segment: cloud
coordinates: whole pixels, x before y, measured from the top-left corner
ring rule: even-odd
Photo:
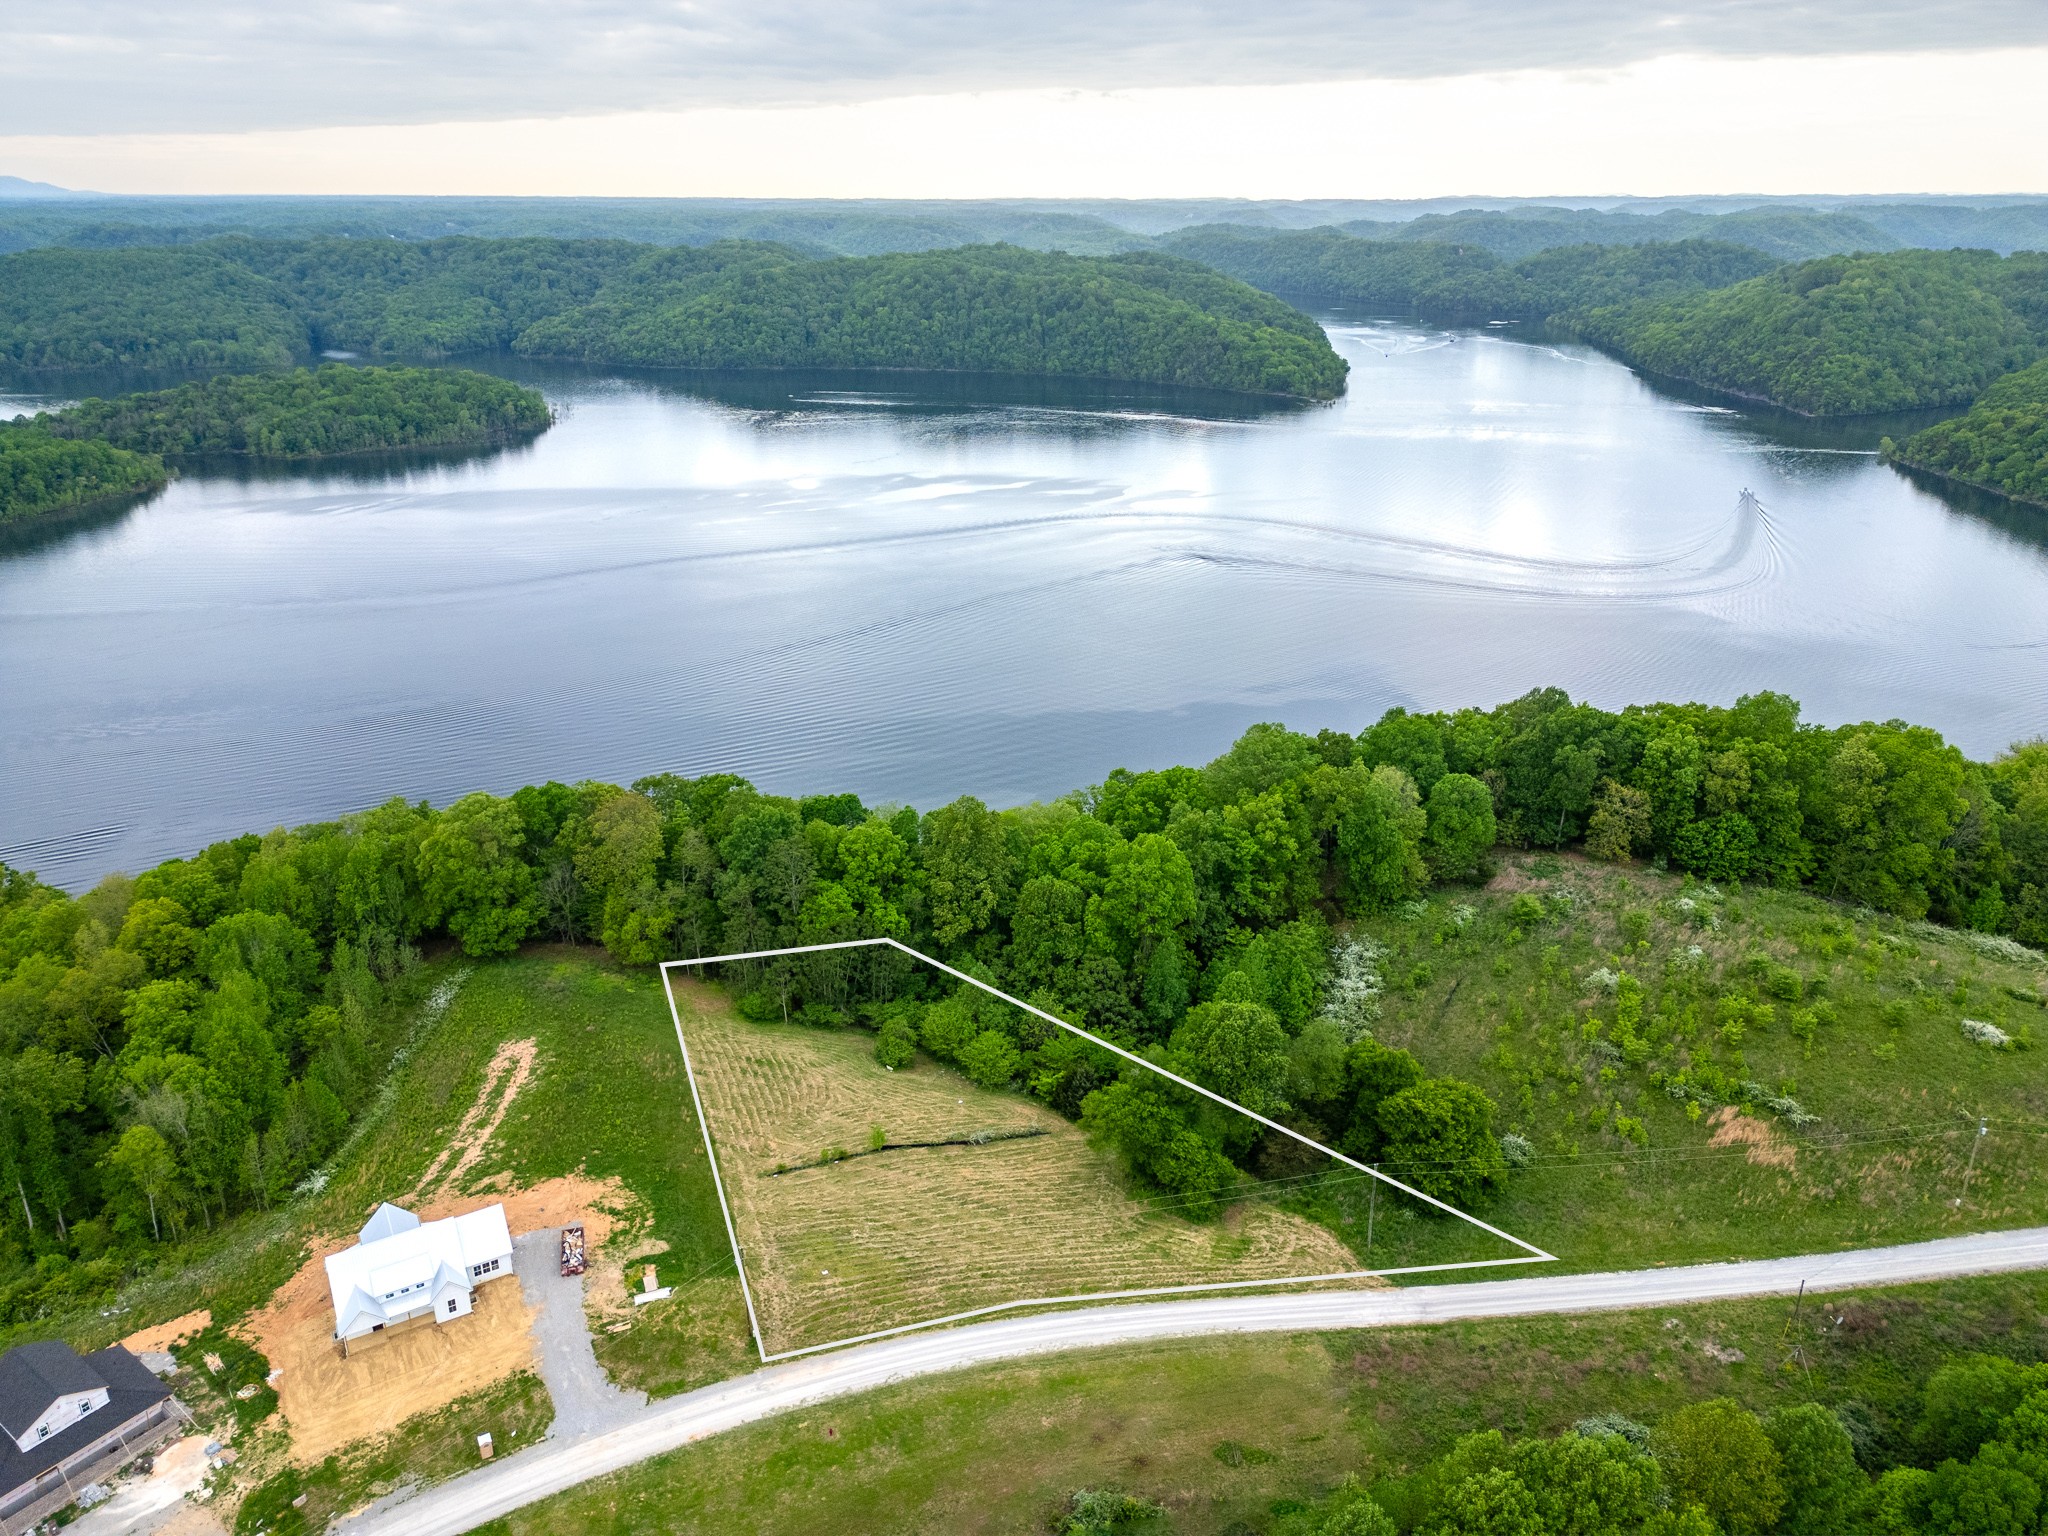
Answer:
[[[132,192],[777,197],[1423,197],[1441,195],[1772,194],[1931,192],[1989,194],[2043,190],[2035,87],[2048,73],[2048,48],[1966,53],[1767,59],[1663,58],[1607,70],[1532,70],[1441,78],[1087,92],[1070,88],[936,94],[807,107],[718,107],[414,125],[363,125],[218,134],[0,137],[0,162],[41,180]]]
[[[304,5],[274,0],[10,0],[0,15],[0,135],[222,132],[856,101],[924,94],[1038,88],[1101,90],[1455,76],[1514,70],[1603,70],[1673,54],[1740,58],[1990,49],[2048,44],[2048,7],[2034,0],[1824,0],[1803,5],[1767,0],[1315,0],[952,0],[439,0],[334,0]]]

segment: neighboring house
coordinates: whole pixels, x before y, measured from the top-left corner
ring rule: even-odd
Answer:
[[[62,1507],[81,1481],[103,1476],[155,1439],[149,1431],[183,1414],[170,1389],[124,1348],[116,1346],[82,1357],[62,1341],[43,1341],[17,1347],[0,1357],[0,1504],[0,1519],[8,1519],[30,1506]]]
[[[513,1248],[502,1205],[494,1205],[466,1215],[424,1223],[411,1213],[389,1203],[381,1205],[360,1232],[358,1245],[324,1260],[336,1319],[335,1336],[342,1344],[431,1313],[437,1324],[470,1314],[475,1286],[511,1273]]]

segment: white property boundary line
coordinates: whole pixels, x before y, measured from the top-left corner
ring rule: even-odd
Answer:
[[[660,971],[735,1262],[757,1351],[765,1364],[1025,1308],[1450,1271],[1556,1261],[1556,1256],[1237,1103],[890,937],[879,937],[661,962]],[[723,963],[877,946],[894,949],[1173,1082],[1526,1251],[1524,1257],[1230,1282],[1216,1282],[1015,1300],[772,1354],[766,1351],[735,1226],[718,1167],[717,1156],[670,980],[670,971]]]

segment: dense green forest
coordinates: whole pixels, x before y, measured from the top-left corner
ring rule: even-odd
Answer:
[[[36,428],[15,423],[0,425],[0,526],[38,514],[160,488],[166,480],[162,461],[150,455],[125,451],[98,441],[65,441]]]
[[[1193,263],[1151,253],[1088,259],[992,245],[920,254],[814,260],[786,247],[740,242],[662,249],[615,241],[501,240],[266,242],[231,238],[172,248],[34,251],[0,259],[0,359],[28,368],[122,365],[249,368],[285,366],[327,348],[385,357],[435,357],[498,349],[602,363],[690,367],[885,367],[1103,378],[1325,399],[1340,393],[1345,369],[1316,325],[1286,305]]]
[[[167,390],[88,400],[57,412],[40,414],[30,424],[56,438],[101,441],[132,452],[174,457],[217,453],[290,460],[406,447],[484,445],[544,431],[553,417],[539,392],[490,375],[460,369],[362,368],[330,363],[316,369],[217,377]]]
[[[1207,226],[1167,237],[1163,246],[1264,289],[1361,304],[1412,307],[1434,314],[1472,318],[1544,318],[1561,313],[1723,287],[1771,270],[1776,260],[1746,247],[1701,240],[1627,245],[1572,245],[1546,250],[1511,264],[1480,244],[1356,239],[1331,229],[1275,234],[1233,226]]]
[[[2048,260],[2035,254],[2002,259],[1985,252],[1903,252],[1882,255],[1829,257],[1788,267],[1728,288],[1678,299],[1619,307],[1581,319],[1581,332],[1638,367],[1818,416],[1864,414],[1967,402],[2002,374],[2030,362],[2048,345],[2043,302],[2048,296]]]
[[[1830,208],[1771,203],[1743,209],[1713,198],[1696,207],[1591,209],[1535,204],[1445,210],[1441,202],[1424,203],[1046,200],[966,202],[606,198],[107,198],[0,201],[0,252],[54,245],[96,248],[189,243],[235,233],[265,239],[433,240],[449,237],[615,239],[662,245],[702,245],[723,239],[777,241],[817,255],[866,255],[996,242],[1089,255],[1143,248],[1162,233],[1202,222],[1285,229],[1331,226],[1371,239],[1478,244],[1511,261],[1554,246],[1707,239],[1749,246],[1784,260],[1903,247],[2048,249],[2048,200],[1991,205],[1857,201]]]
[[[1884,438],[1881,450],[1887,459],[2037,504],[2048,505],[2048,361],[2042,361],[1999,380],[1988,388],[1966,415],[1927,428],[1900,445]]]
[[[624,198],[153,198],[0,202],[0,252],[54,245],[88,248],[183,244],[235,234],[270,240],[345,239],[417,242],[460,236],[483,238],[609,239],[659,245],[705,245],[721,240],[771,241],[817,255],[867,255],[997,242],[1082,255],[1110,254],[1147,245],[1146,238],[1092,213],[1007,204]]]
[[[432,942],[494,956],[535,938],[600,941],[622,963],[876,935],[900,936],[1247,1102],[1304,1111],[1347,1146],[1407,1167],[1446,1198],[1479,1199],[1508,1172],[1487,1095],[1373,1041],[1374,957],[1332,931],[1347,916],[1397,911],[1431,885],[1482,875],[1497,842],[1659,860],[1715,881],[1797,886],[1882,911],[2048,944],[2048,745],[2029,744],[1990,764],[1972,763],[1932,731],[1896,722],[1812,727],[1785,698],[1602,711],[1547,689],[1491,710],[1389,715],[1356,737],[1259,725],[1208,767],[1125,773],[1057,802],[996,813],[968,798],[930,812],[872,812],[851,794],[785,799],[726,774],[472,794],[441,810],[399,800],[334,822],[241,837],[72,898],[14,871],[0,877],[0,1187],[10,1188],[0,1238],[14,1257],[0,1286],[0,1320],[17,1320],[101,1294],[164,1241],[281,1197],[321,1165],[375,1089],[390,1053],[378,1003]],[[1238,1123],[1070,1038],[1034,1033],[970,988],[950,994],[884,957],[867,966],[782,962],[728,975],[744,1011],[866,1023],[881,1055],[917,1044],[990,1084],[1015,1081],[1118,1146],[1143,1178],[1202,1200],[1258,1155]]]
[[[1123,379],[1325,399],[1340,393],[1345,369],[1314,322],[1274,300],[1189,262],[1144,253],[1089,261],[999,247],[971,247],[956,251],[815,262],[755,258],[738,271],[712,270],[698,251],[674,251],[643,262],[584,305],[532,326],[513,343],[521,353],[615,364],[699,367],[885,367]]]
[[[1584,1420],[1562,1436],[1509,1438],[1496,1429],[1462,1436],[1447,1454],[1405,1475],[1382,1475],[1368,1486],[1352,1480],[1274,1527],[1274,1536],[1565,1536],[1846,1536],[1860,1531],[1895,1536],[2011,1536],[2038,1530],[2037,1513],[2048,1498],[2048,1368],[1988,1354],[1953,1358],[1932,1373],[1918,1393],[1917,1416],[1880,1439],[1864,1404],[1787,1403],[1760,1417],[1732,1397],[1686,1403],[1649,1426],[1612,1411]],[[1141,1504],[1128,1512],[1126,1530],[1143,1530],[1136,1516],[1156,1512]]]
[[[1743,246],[1783,262],[1853,251],[1882,251],[1923,241],[1900,241],[1872,220],[1851,212],[1767,207],[1716,214],[1671,209],[1657,214],[1548,207],[1528,207],[1501,211],[1470,210],[1447,214],[1427,214],[1402,224],[1361,219],[1336,226],[1345,232],[1375,241],[1396,240],[1480,246],[1511,262],[1553,248],[1585,244],[1608,246],[1705,241]],[[1981,243],[1954,239],[1940,244]]]
[[[1831,256],[1784,266],[1749,248],[1714,242],[1560,247],[1508,264],[1480,245],[1354,239],[1333,229],[1281,234],[1214,225],[1168,238],[1168,247],[1264,288],[1365,304],[1398,305],[1452,318],[1540,318],[1590,339],[1640,368],[1816,416],[1869,414],[1967,403],[1998,378],[2048,351],[2048,257],[2034,252],[2003,258],[1981,251],[1902,251],[1876,255]]]

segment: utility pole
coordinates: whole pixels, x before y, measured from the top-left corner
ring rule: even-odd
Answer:
[[[1785,1336],[1792,1340],[1789,1358],[1796,1359],[1810,1382],[1810,1369],[1805,1358],[1803,1343],[1798,1332],[1803,1303],[1803,1296],[1806,1280],[1802,1278],[1795,1300],[1795,1306],[1786,1326]]]
[[[1379,1180],[1375,1175],[1369,1182],[1369,1203],[1368,1234],[1365,1258],[1370,1265],[1373,1243],[1373,1236],[1376,1213],[1376,1193]],[[1372,1165],[1376,1175],[1379,1164]]]
[[[1963,1194],[1959,1195],[1953,1203],[1954,1207],[1959,1209],[1973,1173],[1975,1157],[1983,1139],[1988,1133],[1988,1118],[1980,1116],[1977,1134],[1973,1139],[1962,1185]]]

